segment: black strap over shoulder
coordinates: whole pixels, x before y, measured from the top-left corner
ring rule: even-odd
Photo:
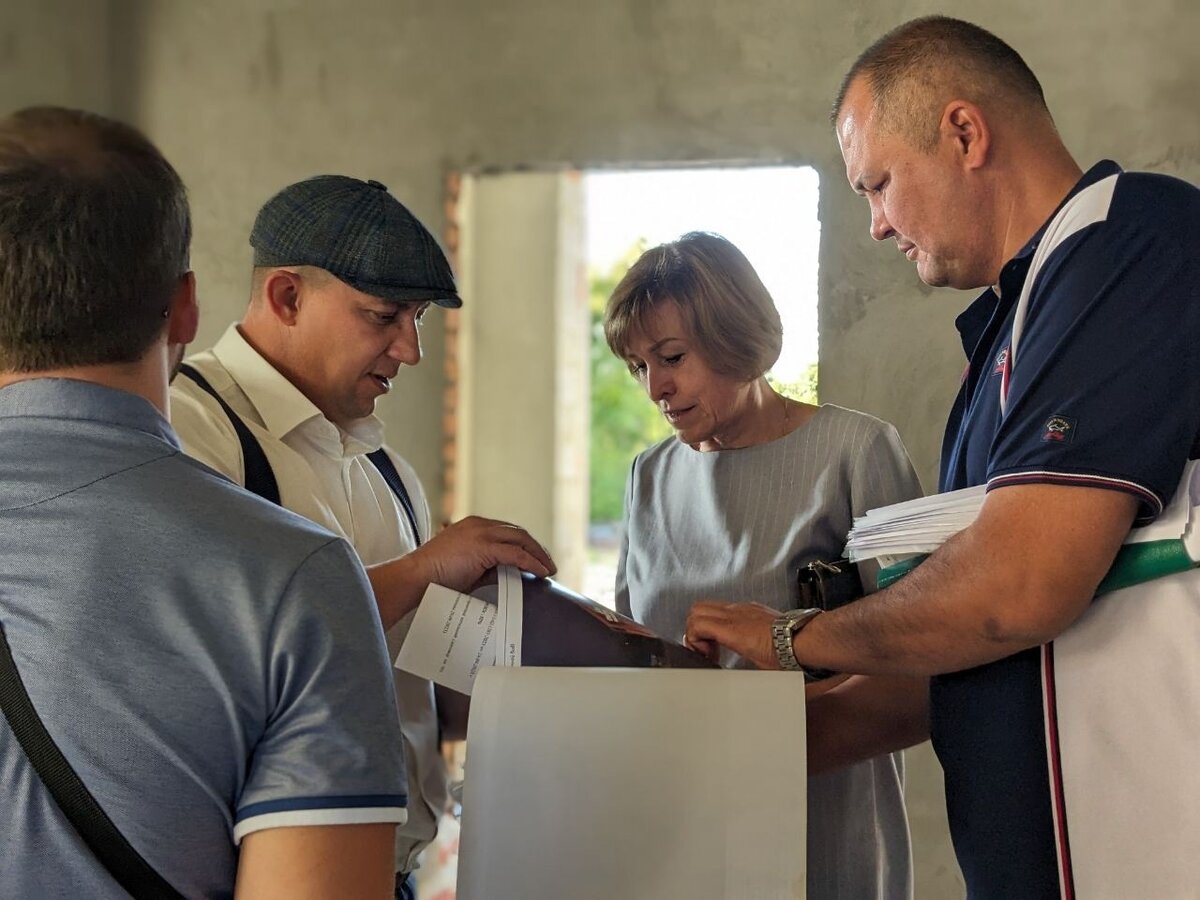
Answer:
[[[217,401],[225,413],[235,431],[241,446],[245,476],[245,487],[260,497],[281,506],[279,488],[271,467],[260,444],[237,414],[204,377],[193,367],[187,364],[180,364],[179,372],[189,378]]]
[[[278,505],[282,505],[278,485],[261,445],[241,419],[204,377],[192,365],[180,364],[179,371],[193,381],[219,403],[236,432],[241,448],[245,473],[245,488],[255,494]],[[412,500],[394,464],[386,451],[381,448],[367,455],[397,499],[411,527],[417,546],[421,545],[422,541]]]
[[[422,540],[418,527],[414,506],[404,484],[393,462],[384,449],[380,448],[366,456],[377,469],[401,505],[411,526],[417,546],[421,546]]]
[[[63,813],[95,856],[121,886],[137,900],[182,900],[182,896],[132,847],[93,797],[52,739],[33,706],[15,665],[4,630],[0,625],[0,708],[33,767]]]

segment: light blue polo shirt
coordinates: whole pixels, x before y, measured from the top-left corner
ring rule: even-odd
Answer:
[[[56,744],[126,838],[176,889],[188,897],[231,897],[234,889],[238,842],[247,832],[279,826],[404,822],[406,781],[391,673],[378,618],[362,568],[347,543],[297,515],[260,500],[183,453],[167,421],[141,397],[78,380],[38,379],[0,388],[0,618],[29,695]],[[0,897],[127,897],[83,845],[31,767],[5,720],[0,719]]]

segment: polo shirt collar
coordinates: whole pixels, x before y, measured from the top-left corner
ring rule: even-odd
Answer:
[[[956,318],[955,325],[960,334],[967,357],[971,359],[976,343],[998,308],[998,300],[1000,296],[1011,302],[1014,291],[1018,294],[1034,254],[1049,224],[1068,201],[1084,189],[1111,175],[1122,173],[1121,167],[1113,160],[1102,160],[1091,167],[1080,179],[1028,241],[1002,268],[999,280],[1000,294],[990,287],[985,290]]]
[[[100,421],[146,433],[165,442],[177,450],[181,449],[180,442],[167,420],[151,402],[138,395],[89,381],[64,378],[36,378],[14,383],[0,389],[0,418],[35,417],[87,421]]]
[[[383,445],[384,429],[382,422],[374,415],[354,421],[346,428],[341,428],[328,420],[310,400],[266,359],[249,344],[235,324],[230,326],[212,349],[212,353],[233,378],[260,416],[269,434],[280,441],[294,431],[303,430],[340,455],[353,456],[378,450]]]
[[[1122,169],[1117,163],[1111,160],[1102,160],[1091,167],[1079,180],[1030,239],[1014,256],[1010,262],[1030,256],[1037,248],[1049,224],[1067,202],[1084,189],[1112,175],[1121,173]]]

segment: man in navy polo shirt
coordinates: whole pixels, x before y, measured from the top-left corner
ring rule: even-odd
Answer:
[[[957,320],[970,365],[947,425],[941,464],[941,490],[986,484],[989,491],[978,519],[895,586],[837,612],[780,621],[775,612],[741,605],[698,604],[689,620],[688,639],[704,648],[718,641],[764,666],[867,674],[810,705],[810,729],[844,727],[827,720],[852,708],[872,753],[911,742],[928,727],[946,775],[947,808],[956,851],[971,898],[1194,897],[1200,874],[1193,843],[1200,830],[1200,778],[1191,759],[1200,736],[1196,635],[1200,633],[1200,575],[1194,570],[1091,600],[1130,527],[1155,519],[1174,492],[1200,431],[1200,190],[1167,176],[1123,172],[1110,161],[1082,171],[1061,142],[1036,78],[1013,49],[981,28],[951,19],[930,16],[896,28],[863,53],[845,78],[833,113],[850,184],[870,203],[872,237],[894,240],[928,285],[987,289]],[[932,675],[927,706],[898,675]]]

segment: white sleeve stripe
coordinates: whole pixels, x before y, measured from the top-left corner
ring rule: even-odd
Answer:
[[[252,816],[237,823],[234,829],[233,836],[235,845],[239,844],[245,835],[257,831],[281,827],[341,825],[384,823],[406,824],[408,814],[404,807],[348,807],[335,809],[320,808],[273,812]]]

